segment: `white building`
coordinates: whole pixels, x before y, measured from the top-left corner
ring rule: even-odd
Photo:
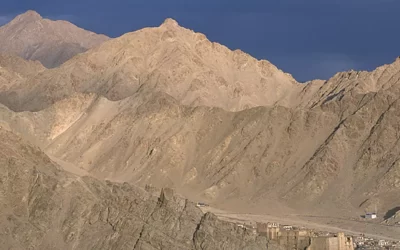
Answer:
[[[208,204],[206,204],[202,202],[199,202],[195,205],[198,207],[208,207]]]
[[[376,213],[367,213],[365,216],[366,219],[376,219],[377,217]]]
[[[285,225],[284,224],[283,229],[288,230],[292,230],[293,228],[293,226],[289,225]]]
[[[384,240],[379,240],[378,245],[381,247],[387,246],[388,244],[388,242]]]
[[[267,227],[270,228],[279,228],[279,223],[272,222],[268,222],[270,223],[267,223]]]

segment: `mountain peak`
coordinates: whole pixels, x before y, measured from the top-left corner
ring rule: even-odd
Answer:
[[[179,26],[178,22],[175,20],[171,18],[169,18],[165,19],[165,20],[161,26],[163,26],[174,27]]]
[[[43,19],[41,15],[35,11],[31,10],[28,10],[28,11],[24,13],[17,16],[13,21],[24,21],[31,22]]]
[[[30,10],[17,16],[9,23],[0,27],[0,53],[4,53],[21,56],[25,59],[32,60],[39,60],[45,67],[52,68],[58,66],[68,60],[75,55],[83,52],[98,45],[110,38],[103,35],[98,35],[80,28],[68,22],[53,21],[49,19],[44,19],[40,14],[32,10]]]

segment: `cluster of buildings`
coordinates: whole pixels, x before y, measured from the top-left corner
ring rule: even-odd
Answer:
[[[391,250],[400,249],[400,242],[394,242],[369,238],[363,235],[357,236],[347,236],[343,233],[335,233],[320,231],[315,231],[307,229],[303,227],[296,227],[289,225],[280,225],[279,223],[272,222],[268,223],[238,224],[238,226],[258,235],[267,237],[268,240],[277,242],[284,249],[292,250],[294,249],[317,250],[348,250],[363,249],[367,250],[378,249],[389,249]]]
[[[258,234],[257,229],[254,225],[250,224],[238,224],[238,227],[240,227],[246,230],[247,231],[252,232],[254,234]]]
[[[295,227],[291,225],[281,225],[275,222],[264,223],[260,223],[243,224],[238,224],[238,226],[257,235],[264,236],[270,241],[274,241],[284,249],[293,250],[293,249],[316,250],[378,250],[400,250],[400,241],[390,241],[365,237],[365,235],[351,236],[347,236],[343,233],[336,233],[310,230],[303,227]],[[363,217],[369,220],[373,220],[377,218],[377,213],[366,213]]]
[[[260,235],[266,236],[268,240],[275,241],[282,247],[289,250],[296,249],[319,250],[354,250],[354,245],[351,237],[347,237],[342,233],[340,233],[333,235],[326,233],[319,234],[307,229],[294,227],[290,225],[280,225],[277,223],[257,223],[257,233]]]
[[[400,241],[395,241],[379,240],[367,237],[363,236],[365,235],[362,235],[358,236],[354,236],[353,238],[355,246],[355,249],[371,250],[380,249],[386,249],[391,250],[400,249]]]

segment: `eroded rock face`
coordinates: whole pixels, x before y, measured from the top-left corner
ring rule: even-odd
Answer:
[[[230,223],[220,221],[213,215],[208,213],[204,215],[193,203],[177,195],[170,189],[163,189],[158,199],[142,189],[126,184],[120,184],[100,181],[90,177],[77,177],[61,170],[43,153],[8,131],[0,129],[0,228],[0,242],[5,249],[267,249],[266,238],[259,238]]]
[[[255,236],[252,232],[248,231],[243,231],[243,229],[231,223],[223,221],[217,219],[216,216],[210,213],[206,213],[202,218],[200,223],[194,235],[194,241],[195,249],[249,249],[265,249],[266,245],[273,246],[266,242],[266,237],[259,237]],[[226,234],[226,232],[231,232],[230,234]],[[275,249],[273,248],[267,248],[270,249]]]
[[[384,223],[392,226],[395,225],[397,226],[400,225],[400,207],[396,207],[388,211],[384,217],[385,220]]]

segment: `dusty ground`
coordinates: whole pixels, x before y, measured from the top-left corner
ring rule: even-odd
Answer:
[[[91,176],[88,172],[81,168],[77,167],[73,164],[66,162],[60,159],[50,155],[48,155],[51,160],[56,163],[66,171],[73,174],[80,176]]]
[[[218,209],[214,207],[208,207],[202,208],[202,212],[211,212],[217,215],[220,219],[232,222],[236,222],[252,224],[256,222],[277,222],[281,224],[286,224],[300,227],[304,227],[318,231],[339,232],[344,232],[350,235],[355,235],[364,234],[369,237],[380,239],[391,240],[395,241],[400,240],[400,226],[386,225],[381,223],[383,219],[371,220],[370,221],[354,216],[341,216],[334,217],[330,216],[299,214],[292,214],[293,210],[283,208],[283,207],[278,208],[278,206],[270,206],[269,210],[273,214],[247,213],[241,213]],[[51,159],[58,164],[66,171],[81,176],[91,175],[83,169],[74,166],[74,165],[61,160],[55,157],[51,156]],[[195,194],[188,194],[186,195],[198,198]],[[243,207],[242,207],[243,210],[249,210]],[[232,208],[238,208],[236,205]]]
[[[228,221],[237,222],[245,222],[249,223],[260,222],[277,222],[281,224],[294,225],[292,226],[304,227],[315,230],[326,231],[335,233],[336,232],[345,232],[346,234],[353,235],[365,234],[365,236],[373,238],[397,241],[400,240],[400,227],[396,226],[391,226],[380,224],[378,219],[376,222],[371,222],[359,220],[352,218],[328,217],[322,217],[288,214],[276,216],[271,215],[235,213],[218,209],[211,207],[202,208],[203,212],[211,212],[215,214],[220,218]]]

